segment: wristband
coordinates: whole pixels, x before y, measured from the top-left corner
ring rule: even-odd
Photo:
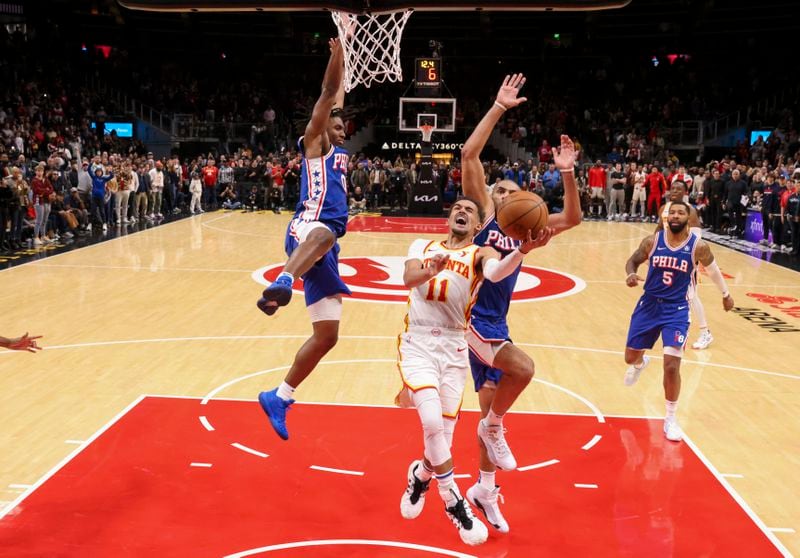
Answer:
[[[496,106],[505,112],[506,110],[507,112],[507,107],[504,106],[504,105],[497,101],[494,101],[494,106]]]
[[[559,169],[560,174],[574,174],[574,169],[570,168],[571,169],[565,169],[563,170]]]
[[[730,297],[730,293],[727,291],[723,293],[723,299],[725,299],[729,297]]]

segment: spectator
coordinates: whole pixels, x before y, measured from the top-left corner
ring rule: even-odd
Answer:
[[[609,176],[610,182],[610,200],[608,214],[608,220],[620,220],[621,213],[625,210],[625,190],[626,177],[622,169],[622,163],[616,162],[612,171]]]
[[[201,198],[203,190],[201,175],[198,171],[192,174],[189,188],[191,195],[191,199],[189,213],[193,215],[195,214],[204,213],[201,204]]]
[[[606,172],[599,158],[593,167],[589,169],[588,176],[588,183],[590,191],[591,201],[590,210],[591,216],[599,218],[602,216],[602,209],[604,202],[606,185],[607,181]],[[596,208],[597,210],[596,215],[594,209]]]
[[[34,231],[34,238],[33,242],[35,246],[40,246],[45,242],[50,242],[50,239],[46,236],[47,228],[51,206],[51,202],[54,198],[54,190],[51,183],[44,175],[44,165],[40,164],[35,171],[35,176],[31,184],[31,188],[33,193],[33,203],[35,210],[36,217]]]

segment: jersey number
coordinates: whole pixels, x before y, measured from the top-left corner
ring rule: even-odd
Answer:
[[[448,280],[446,279],[439,281],[435,278],[429,281],[429,287],[427,292],[426,299],[430,301],[437,300],[440,302],[446,302],[446,296],[448,284]],[[438,287],[438,297],[436,297],[437,285]]]
[[[669,271],[664,271],[662,281],[665,285],[670,286],[672,285],[673,281],[673,272]]]

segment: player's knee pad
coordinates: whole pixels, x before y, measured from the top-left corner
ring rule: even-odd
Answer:
[[[413,397],[415,406],[419,414],[423,429],[425,450],[425,454],[429,461],[436,467],[451,458],[450,447],[445,436],[445,420],[442,415],[442,407],[437,389],[427,388],[414,393]]]
[[[443,427],[445,439],[448,449],[452,448],[453,439],[455,426],[458,420],[446,417],[443,417]]]

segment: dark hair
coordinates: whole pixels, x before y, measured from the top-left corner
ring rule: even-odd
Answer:
[[[468,201],[474,204],[478,211],[479,223],[483,224],[485,217],[485,213],[483,208],[481,204],[473,198],[466,196],[461,196],[455,201]],[[452,213],[453,207],[452,205],[448,214],[448,218]]]
[[[330,118],[341,118],[343,119],[344,114],[344,110],[341,108],[335,108],[331,110],[330,114]]]
[[[673,185],[680,184],[683,188],[684,190],[688,191],[688,186],[685,181],[681,180],[674,180],[672,184]]]

